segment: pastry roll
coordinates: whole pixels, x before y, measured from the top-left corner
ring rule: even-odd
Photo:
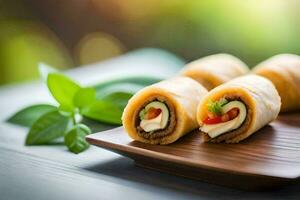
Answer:
[[[245,63],[233,56],[228,54],[216,54],[199,59],[190,63],[185,66],[181,72],[181,75],[189,77],[197,81],[209,90],[213,89],[213,88],[226,82],[236,77],[246,74],[249,70]]]
[[[281,102],[280,96],[271,81],[263,77],[255,75],[247,75],[232,80],[211,90],[201,101],[198,107],[197,114],[197,120],[200,126],[200,130],[205,142],[221,143],[219,142],[233,143],[237,143],[245,139],[277,117],[280,110]]]
[[[252,71],[257,74],[265,77],[272,81],[278,91],[280,96],[282,100],[282,104],[281,111],[291,111],[300,109],[300,89],[299,91],[300,84],[300,56],[296,55],[288,54],[282,54],[273,57],[257,65]]]
[[[124,110],[122,118],[123,125],[129,136],[135,140],[152,144],[167,144],[172,143],[187,133],[199,127],[196,118],[196,111],[198,103],[207,92],[207,90],[201,85],[195,81],[187,77],[176,77],[171,79],[160,82],[144,88],[135,94],[129,101]]]

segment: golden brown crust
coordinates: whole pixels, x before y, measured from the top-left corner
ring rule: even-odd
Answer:
[[[220,85],[226,81],[222,80],[215,75],[209,72],[204,71],[200,70],[196,72],[193,70],[184,70],[186,71],[182,72],[183,75],[191,78],[195,80],[205,87],[208,91],[211,90],[219,85]]]
[[[223,141],[227,143],[237,143],[244,139],[248,137],[267,124],[276,118],[280,110],[281,103],[280,98],[276,89],[272,83],[268,80],[260,76],[254,75],[248,75],[243,77],[237,78],[222,85],[217,87],[209,92],[201,101],[198,107],[197,116],[197,120],[200,126],[202,126],[204,120],[207,116],[208,111],[207,104],[210,100],[215,101],[220,99],[224,97],[232,96],[237,97],[247,106],[247,115],[246,120],[243,125],[239,128],[229,133],[221,135],[222,136],[211,142],[219,142]],[[204,140],[206,141],[211,140],[204,133]]]
[[[129,101],[123,113],[122,118],[123,125],[129,136],[135,140],[146,143],[155,144],[170,144],[191,131],[199,127],[196,118],[196,109],[199,102],[207,92],[205,88],[195,81],[186,77],[177,77],[154,84],[143,89],[134,95]],[[171,132],[167,131],[162,134],[156,134],[160,137],[148,137],[138,132],[136,120],[140,110],[146,103],[157,98],[158,98],[166,102],[171,112],[171,116],[174,118],[168,128],[173,130]]]
[[[281,98],[282,102],[281,112],[300,110],[300,92],[299,88],[300,82],[300,56],[289,54],[281,54],[272,57],[269,59],[259,64],[253,68],[253,73],[263,76],[273,82]]]
[[[202,58],[187,64],[181,72],[182,75],[189,77],[195,80],[201,84],[207,89],[210,90],[234,78],[248,73],[249,69],[242,61],[235,57],[231,55],[227,54],[217,54]]]

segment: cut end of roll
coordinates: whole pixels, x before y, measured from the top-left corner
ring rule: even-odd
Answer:
[[[203,141],[217,143],[223,142],[228,143],[237,143],[247,138],[264,126],[275,119],[278,116],[281,104],[280,97],[272,82],[263,77],[255,75],[246,75],[248,76],[239,77],[213,89],[203,98],[198,107],[197,116],[197,120],[200,126],[200,130],[203,137]]]
[[[129,101],[123,112],[122,118],[123,126],[130,137],[135,140],[146,143],[166,145],[174,142],[187,133],[200,127],[199,126],[196,120],[196,111],[198,103],[207,92],[205,88],[195,81],[187,77],[176,77],[171,79],[160,82],[144,88],[134,95]]]
[[[240,96],[232,95],[226,95],[219,100],[215,101],[215,103],[226,100],[226,103],[215,109],[220,109],[219,113],[213,113],[213,110],[208,108],[207,116],[201,120],[200,130],[203,136],[203,140],[206,142],[218,143],[222,142],[231,143],[237,143],[241,140],[237,140],[238,136],[244,133],[247,129],[251,123],[251,115],[252,111],[246,103],[242,101]]]
[[[176,111],[173,105],[164,97],[160,96],[156,96],[148,99],[145,103],[138,108],[136,113],[134,117],[135,121],[135,128],[140,137],[147,139],[158,139],[166,136],[172,133],[176,126]]]
[[[136,102],[131,103],[136,107],[134,108],[129,106],[125,108],[122,118],[123,124],[129,135],[131,137],[136,140],[146,143],[155,144],[168,144],[173,142],[172,135],[175,131],[178,125],[177,120],[177,111],[173,101],[166,96],[159,94],[155,93],[144,98],[143,101],[136,104]]]

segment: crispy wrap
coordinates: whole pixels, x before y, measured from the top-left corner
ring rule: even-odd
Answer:
[[[152,144],[168,144],[175,141],[187,133],[199,127],[196,118],[196,111],[198,103],[207,92],[207,90],[201,85],[195,81],[187,77],[176,77],[171,79],[160,82],[144,88],[135,94],[129,101],[123,113],[122,119],[123,125],[129,136],[135,140]]]
[[[272,81],[278,91],[282,101],[282,105],[281,110],[282,112],[289,111],[300,110],[300,88],[299,90],[300,84],[300,56],[296,55],[288,54],[280,54],[282,55],[277,55],[257,65],[253,70],[254,73],[265,77]]]
[[[181,75],[189,77],[197,81],[203,85],[206,89],[210,90],[217,86],[222,84],[236,77],[246,74],[249,70],[245,63],[233,56],[228,54],[217,54],[202,58],[187,64],[181,72]]]
[[[200,130],[203,137],[204,141],[216,143],[224,142],[229,143],[237,143],[245,139],[276,118],[280,110],[281,102],[280,96],[271,81],[263,77],[255,75],[247,75],[232,80],[211,90],[201,101],[198,107],[197,114],[197,120],[200,126]]]

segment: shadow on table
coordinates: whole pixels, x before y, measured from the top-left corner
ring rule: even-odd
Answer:
[[[293,112],[281,113],[278,117],[276,121],[280,122],[280,123],[289,127],[299,128],[300,126],[300,113],[299,111],[295,111]]]
[[[170,189],[179,192],[185,193],[194,194],[212,199],[227,199],[237,198],[250,199],[255,198],[257,199],[258,197],[266,199],[282,199],[284,196],[284,199],[300,199],[300,191],[299,189],[300,183],[283,187],[283,188],[270,191],[245,191],[224,187],[211,184],[199,181],[184,178],[172,175],[162,173],[135,166],[133,161],[129,159],[125,158],[119,158],[108,162],[85,167],[85,170],[98,173],[132,182],[135,184],[138,183],[137,188],[143,188],[142,184],[158,187],[161,189]]]

